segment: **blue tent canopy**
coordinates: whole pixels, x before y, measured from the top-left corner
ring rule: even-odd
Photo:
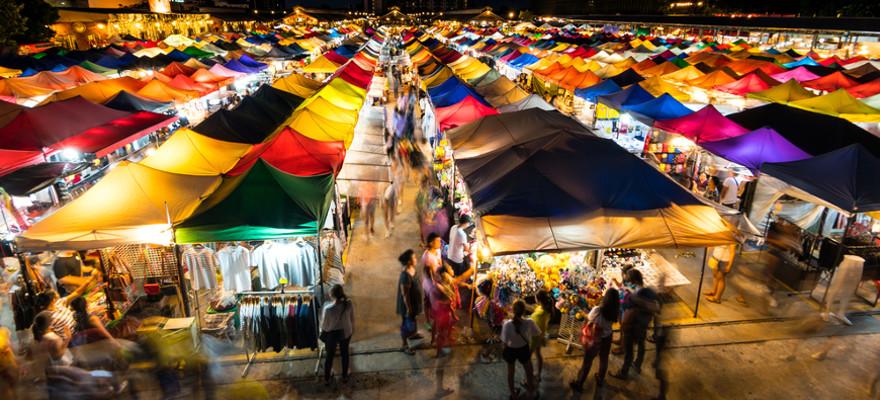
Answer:
[[[800,60],[788,63],[782,65],[787,69],[792,69],[801,66],[814,66],[821,65],[810,57],[805,57]]]
[[[437,107],[446,107],[458,103],[466,97],[470,96],[475,98],[485,105],[490,106],[484,99],[469,86],[463,82],[457,77],[453,77],[448,79],[438,86],[428,89],[428,93],[431,98],[433,104]]]
[[[538,61],[539,58],[531,54],[525,53],[510,62],[509,65],[519,69],[523,68],[525,66],[530,65]]]
[[[580,215],[603,209],[638,211],[661,209],[675,205],[697,205],[702,204],[692,194],[637,157],[629,153],[611,140],[574,133],[562,133],[516,144],[504,150],[469,159],[455,161],[469,187],[476,212],[481,215],[505,215],[527,217],[564,217]]]
[[[584,99],[590,102],[596,102],[598,96],[604,95],[621,91],[623,89],[612,80],[608,79],[595,85],[585,88],[575,90],[575,95]]]
[[[656,98],[639,85],[633,85],[626,89],[615,93],[604,95],[598,97],[598,102],[616,110],[621,110],[625,106],[630,106],[643,103],[654,99]]]
[[[763,165],[762,172],[781,180],[848,212],[854,213],[876,211],[880,210],[880,173],[880,159],[872,154],[861,144],[853,144],[840,149],[804,160],[779,163],[767,163]]]
[[[642,103],[622,106],[621,111],[625,111],[644,124],[651,126],[655,120],[661,120],[677,118],[693,113],[693,110],[686,107],[668,93],[664,93],[659,97]]]

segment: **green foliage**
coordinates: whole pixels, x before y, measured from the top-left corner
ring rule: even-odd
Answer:
[[[0,0],[0,25],[0,46],[14,46],[18,43],[13,39],[24,32],[26,28],[25,19],[21,14],[23,6],[18,4],[17,0]]]
[[[15,37],[19,43],[31,43],[47,41],[53,37],[55,33],[48,27],[57,21],[59,17],[58,11],[43,0],[19,0],[16,2],[22,4],[21,16],[25,18],[26,28],[23,33]]]

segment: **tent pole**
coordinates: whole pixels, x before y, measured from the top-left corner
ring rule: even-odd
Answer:
[[[103,279],[106,284],[104,287],[104,290],[106,298],[107,308],[106,312],[108,317],[110,321],[116,320],[115,313],[115,306],[114,306],[110,296],[110,279],[108,274],[108,270],[104,255],[102,250],[98,250],[98,256],[100,267],[100,271],[103,276]]]
[[[323,265],[322,258],[321,233],[320,219],[318,219],[317,239],[317,252],[319,279],[319,283],[318,281],[320,295],[322,304],[325,299],[324,286]]]
[[[697,317],[700,303],[702,289],[706,266],[708,251],[708,247],[704,249],[704,253],[701,266],[700,281],[698,286],[697,297],[693,315],[694,319]]]
[[[189,301],[184,277],[184,273],[181,259],[182,255],[182,252],[179,245],[175,243],[174,245],[174,250],[177,273],[178,285],[178,297],[180,298],[185,318],[186,317],[190,317],[191,313]]]

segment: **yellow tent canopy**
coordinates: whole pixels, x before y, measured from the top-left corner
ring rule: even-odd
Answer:
[[[862,102],[856,99],[844,89],[839,89],[835,91],[821,96],[790,102],[791,106],[828,115],[837,116],[853,122],[880,122],[880,110],[873,108]]]
[[[157,79],[153,79],[142,88],[135,93],[149,99],[162,102],[175,101],[173,102],[183,103],[200,97],[200,94],[196,91],[184,90],[175,88]]]
[[[638,83],[641,87],[656,97],[658,97],[664,93],[667,93],[677,100],[682,102],[686,102],[690,100],[690,96],[679,89],[676,86],[665,81],[659,77],[655,76]]]
[[[303,98],[307,98],[314,94],[321,86],[321,82],[311,79],[299,74],[294,73],[286,77],[276,80],[272,85],[272,87],[288,92]]]
[[[495,107],[499,107],[511,104],[516,103],[526,98],[530,95],[529,92],[523,89],[518,86],[516,86],[506,93],[491,97],[486,97],[486,99],[491,105]]]
[[[96,103],[104,103],[121,91],[127,91],[131,93],[135,93],[145,85],[142,82],[136,79],[127,76],[107,80],[90,82],[73,88],[54,93],[42,102],[45,103],[64,100],[79,96]]]
[[[672,62],[664,62],[660,64],[640,71],[639,70],[639,74],[645,77],[661,76],[673,73],[678,71],[682,68],[680,68]]]
[[[693,65],[692,65],[673,72],[662,75],[661,74],[662,78],[673,81],[678,82],[684,82],[695,79],[700,78],[706,74]]]
[[[293,116],[289,119],[288,126],[295,131],[309,138],[320,141],[340,141],[344,142],[346,149],[350,146],[354,133],[355,124],[347,124],[330,120],[314,112],[308,108],[304,108],[295,112]]]
[[[481,216],[481,225],[493,254],[503,254],[539,251],[556,251],[610,248],[614,247],[631,248],[663,248],[704,247],[735,243],[733,229],[712,207],[700,205],[678,206],[674,204],[667,208],[641,211],[600,210],[584,216],[565,218],[534,218],[504,215]]]
[[[9,68],[1,66],[0,67],[0,77],[5,78],[13,78],[19,76],[22,72],[21,70]]]
[[[347,109],[336,105],[332,102],[320,96],[315,96],[310,99],[310,103],[305,107],[316,114],[328,119],[329,120],[346,124],[356,125],[359,113],[358,109]]]
[[[502,76],[486,85],[476,87],[475,90],[478,94],[487,98],[502,95],[518,87],[515,83],[505,76]]]
[[[333,73],[339,68],[339,64],[334,63],[322,55],[322,56],[318,58],[303,68],[303,72],[312,73]]]
[[[359,110],[362,106],[366,93],[364,89],[350,84],[342,79],[338,78],[333,80],[328,84],[319,90],[313,95],[304,101],[298,108],[302,109],[308,106],[319,98],[323,98],[339,108],[343,108],[347,110]]]
[[[789,81],[762,91],[748,93],[747,97],[765,101],[786,104],[790,102],[816,97],[816,95],[800,86],[796,80],[790,79]]]
[[[206,176],[216,176],[228,172],[251,149],[252,145],[246,144],[222,141],[205,136],[186,128],[182,128],[177,131],[151,155],[142,160],[139,164],[163,171],[179,174]]]
[[[83,195],[32,226],[18,238],[18,245],[22,250],[77,249],[92,249],[132,243],[170,243],[172,238],[170,225],[182,221],[191,215],[198,205],[220,185],[220,176],[195,176],[178,174],[162,171],[142,165],[123,161]]]
[[[425,86],[429,88],[437,86],[441,84],[454,75],[451,69],[447,67],[443,67],[438,71],[431,76],[423,79]]]

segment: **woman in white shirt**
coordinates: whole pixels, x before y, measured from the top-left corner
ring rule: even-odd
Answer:
[[[718,246],[713,248],[709,265],[713,272],[713,287],[712,291],[706,293],[707,300],[711,302],[720,304],[724,292],[726,287],[726,277],[730,272],[735,258],[736,244]]]
[[[540,330],[532,319],[523,319],[526,304],[521,300],[517,300],[513,305],[513,318],[504,321],[500,337],[504,345],[502,356],[507,363],[507,375],[508,387],[511,393],[510,398],[517,399],[519,394],[514,386],[515,364],[518,360],[526,372],[527,390],[531,396],[536,392],[532,365],[530,344],[534,336],[541,334]]]
[[[331,288],[331,296],[335,301],[324,306],[321,326],[322,338],[325,342],[326,357],[324,366],[325,384],[329,385],[331,381],[331,372],[337,345],[340,349],[342,368],[342,381],[347,383],[349,372],[349,348],[354,326],[354,316],[352,302],[346,295],[341,285],[337,284]]]

